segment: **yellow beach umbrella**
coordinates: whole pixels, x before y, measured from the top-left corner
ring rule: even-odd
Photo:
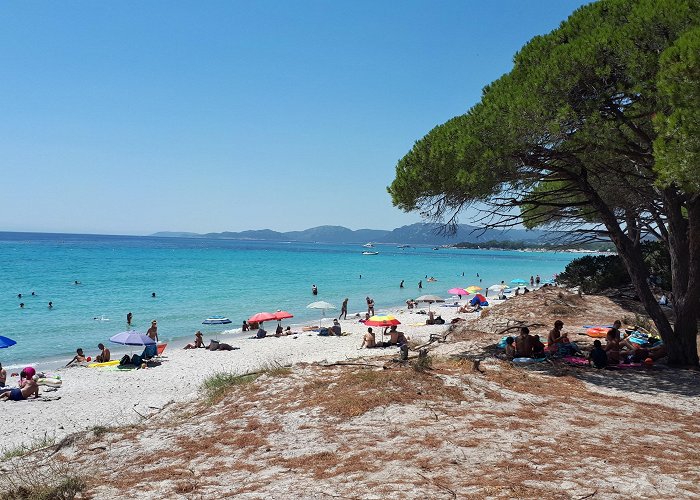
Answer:
[[[482,289],[481,287],[473,285],[470,286],[465,289],[471,293],[475,293],[481,291]]]

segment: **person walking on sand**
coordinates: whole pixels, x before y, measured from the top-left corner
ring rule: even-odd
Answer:
[[[133,316],[131,312],[128,312],[126,316],[127,325],[130,327],[132,323],[132,320]]]
[[[340,315],[339,315],[338,319],[342,319],[340,318],[347,319],[347,312],[348,298],[345,298],[343,302],[342,302]]]
[[[368,313],[370,316],[370,317],[374,315],[375,314],[374,309],[375,303],[374,305],[374,300],[368,296],[366,299],[368,309]]]
[[[158,342],[157,321],[153,320],[151,324],[151,326],[147,331],[147,335],[153,340],[157,342]]]

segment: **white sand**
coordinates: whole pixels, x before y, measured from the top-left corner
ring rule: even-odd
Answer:
[[[370,349],[359,349],[366,327],[355,319],[341,320],[342,329],[350,335],[338,337],[319,337],[313,332],[303,332],[293,337],[233,340],[217,337],[241,349],[233,351],[217,351],[172,349],[168,345],[161,365],[143,370],[112,370],[81,367],[64,368],[57,371],[63,381],[62,387],[54,391],[42,390],[40,399],[16,402],[1,400],[2,429],[0,433],[3,451],[22,445],[30,445],[46,438],[59,440],[69,434],[96,426],[122,425],[136,422],[172,403],[196,398],[204,379],[217,372],[225,372],[241,374],[255,371],[274,364],[288,365],[301,362],[336,361],[364,356],[398,354],[398,348]],[[449,325],[449,321],[456,316],[457,308],[433,305],[432,309],[447,321],[446,325],[424,325],[427,316],[407,310],[400,310],[377,313],[395,315],[402,323],[399,328],[412,340],[427,341],[431,333],[443,332]],[[8,384],[15,386],[18,378],[8,378]],[[379,342],[382,328],[374,328]],[[330,326],[330,321],[325,321],[323,326]],[[423,306],[416,310],[428,310]],[[464,319],[471,315],[461,314]]]

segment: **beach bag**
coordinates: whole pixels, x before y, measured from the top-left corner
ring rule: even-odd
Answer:
[[[135,353],[131,359],[131,364],[133,364],[135,366],[139,367],[143,361],[143,358],[140,356],[136,354]]]
[[[120,359],[119,366],[122,366],[130,364],[131,364],[131,357],[130,359],[129,355],[125,355]]]

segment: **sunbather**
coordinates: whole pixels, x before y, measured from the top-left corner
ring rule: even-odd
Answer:
[[[544,357],[545,346],[540,340],[539,335],[534,335],[532,340],[533,356],[537,358]]]
[[[520,336],[517,337],[515,341],[516,347],[516,357],[532,357],[533,349],[532,342],[533,344],[533,337],[529,335],[529,327],[521,327],[520,332]]]
[[[600,340],[596,339],[594,342],[594,346],[589,355],[588,359],[590,364],[596,368],[605,368],[607,364],[607,355],[606,351],[602,348],[602,344]]]
[[[606,336],[606,344],[604,349],[607,355],[607,363],[613,365],[619,364],[620,360],[620,350],[619,331],[612,327],[608,332]]]
[[[371,327],[368,327],[367,332],[364,336],[361,348],[372,348],[376,347],[376,343],[375,336]]]
[[[36,398],[40,397],[39,396],[39,386],[32,376],[32,378],[27,379],[27,380],[23,387],[11,389],[11,390],[0,393],[0,399],[4,398],[9,400],[16,401],[25,400],[32,395]]]
[[[511,360],[516,357],[515,339],[511,336],[510,336],[506,338],[505,354],[507,359]]]
[[[98,349],[100,349],[100,354],[96,356],[95,360],[97,363],[101,363],[110,361],[110,357],[111,355],[109,349],[108,349],[101,343],[98,344]]]
[[[86,362],[87,359],[84,354],[82,348],[78,348],[76,351],[76,354],[72,360],[68,362],[65,366],[67,367],[73,363],[82,363]]]
[[[5,386],[6,384],[6,380],[7,374],[5,369],[3,368],[1,362],[0,365],[0,387]]]
[[[205,347],[203,341],[203,335],[201,331],[197,331],[195,334],[195,338],[194,343],[188,343],[185,347],[184,345],[184,349],[192,349],[203,348]]]
[[[392,325],[389,330],[390,339],[388,344],[393,345],[401,346],[406,343],[407,343],[407,339],[404,333],[397,330],[397,325]]]
[[[562,342],[562,330],[564,325],[561,320],[556,320],[554,324],[554,328],[549,332],[548,339],[548,349],[551,353],[555,353],[558,351],[559,347]]]

